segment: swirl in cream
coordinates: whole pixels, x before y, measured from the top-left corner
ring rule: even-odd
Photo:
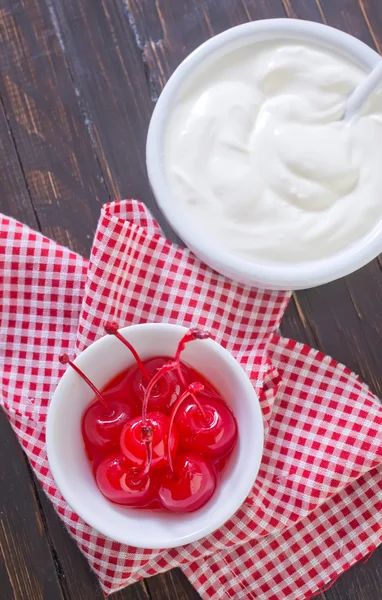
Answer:
[[[319,47],[283,42],[251,45],[232,52],[192,77],[177,99],[167,130],[165,144],[165,167],[173,192],[185,215],[194,222],[214,241],[232,253],[253,260],[264,262],[280,261],[291,262],[322,258],[342,249],[372,230],[382,219],[382,92],[375,94],[361,115],[347,125],[341,119],[345,99],[366,74],[346,58]]]

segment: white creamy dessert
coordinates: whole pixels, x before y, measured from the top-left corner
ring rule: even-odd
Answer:
[[[165,142],[165,170],[175,197],[187,217],[224,249],[252,261],[290,263],[322,258],[341,250],[373,230],[382,219],[382,91],[374,95],[361,115],[348,124],[340,120],[345,100],[366,74],[346,58],[314,45],[280,41],[272,43],[257,43],[229,53],[192,78],[179,96],[168,124]]]

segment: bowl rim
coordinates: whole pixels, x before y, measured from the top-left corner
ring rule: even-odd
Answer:
[[[243,481],[240,491],[236,496],[236,501],[229,502],[219,505],[219,511],[215,511],[216,518],[207,522],[203,527],[194,527],[194,531],[171,541],[162,540],[142,545],[138,536],[131,532],[128,527],[121,529],[121,534],[111,536],[103,521],[96,515],[87,513],[85,503],[81,501],[72,486],[68,485],[65,477],[62,473],[60,460],[55,449],[54,433],[56,412],[65,398],[65,389],[73,375],[71,370],[67,369],[61,378],[53,394],[48,410],[46,425],[46,444],[49,467],[56,486],[71,509],[89,525],[108,538],[118,542],[140,548],[159,549],[178,547],[198,540],[205,537],[215,531],[231,518],[244,502],[254,485],[259,471],[264,451],[264,428],[263,417],[258,395],[255,390],[248,375],[238,361],[234,358],[230,352],[213,339],[203,340],[203,344],[208,344],[213,352],[218,354],[230,363],[230,367],[235,372],[241,387],[251,399],[251,403],[247,403],[248,417],[258,423],[259,437],[258,444],[259,450],[256,460],[247,461],[248,465],[245,482]],[[169,328],[178,330],[181,336],[189,329],[179,325],[164,323],[144,323],[120,328],[122,335],[141,328],[152,329],[154,335],[158,335],[158,330],[164,331]],[[85,368],[89,357],[93,356],[111,336],[105,335],[94,342],[78,355],[74,361],[80,368]],[[125,511],[133,511],[128,506]]]
[[[196,255],[207,264],[221,273],[243,283],[251,283],[275,289],[298,289],[311,287],[332,281],[359,269],[382,252],[382,220],[373,230],[343,249],[325,258],[293,264],[256,262],[235,256],[207,237],[200,234],[196,225],[185,219],[182,214],[182,210],[178,207],[166,176],[163,161],[164,154],[163,143],[168,118],[173,104],[179,91],[195,69],[213,54],[219,57],[219,52],[230,47],[234,48],[266,39],[281,39],[313,41],[345,55],[364,67],[373,68],[381,58],[379,54],[363,42],[353,36],[324,24],[301,20],[283,18],[285,19],[268,19],[242,24],[226,30],[201,44],[178,66],[165,85],[154,109],[149,126],[146,144],[146,163],[149,181],[160,209],[177,234]]]

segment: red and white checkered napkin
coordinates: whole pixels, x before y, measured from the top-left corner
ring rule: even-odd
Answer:
[[[222,598],[273,600],[308,598],[322,586],[373,549],[382,541],[382,407],[366,386],[343,366],[307,346],[282,338],[275,333],[288,301],[288,293],[266,292],[233,283],[201,264],[190,252],[167,243],[142,203],[127,201],[104,206],[94,243],[90,263],[9,218],[0,219],[0,280],[3,301],[1,319],[1,403],[48,496],[98,576],[107,594],[139,579],[180,565],[203,598],[216,600]],[[148,321],[164,321],[208,328],[218,342],[227,347],[248,372],[260,396],[267,436],[263,462],[251,494],[236,515],[219,530],[197,543],[167,551],[144,550],[120,545],[99,534],[74,514],[55,487],[46,458],[44,424],[49,400],[63,371],[56,358],[63,350],[75,355],[102,334],[102,322],[110,317],[123,325]]]

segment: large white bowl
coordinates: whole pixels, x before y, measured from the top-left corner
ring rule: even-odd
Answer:
[[[255,42],[285,40],[303,41],[329,48],[344,55],[369,72],[382,59],[377,53],[361,41],[345,33],[325,25],[292,19],[271,19],[244,24],[228,30],[205,42],[183,61],[170,78],[162,92],[152,115],[147,138],[146,157],[149,180],[159,206],[173,228],[184,242],[198,257],[215,270],[239,282],[264,288],[279,289],[300,289],[312,287],[340,278],[358,269],[376,257],[382,250],[382,221],[377,229],[332,256],[313,261],[304,261],[291,265],[273,262],[267,265],[237,257],[215,244],[185,217],[166,177],[164,165],[164,139],[168,120],[180,90],[187,80],[198,69],[212,63],[217,59],[233,50]]]
[[[204,375],[217,389],[233,409],[238,425],[238,442],[222,474],[222,478],[211,500],[196,512],[182,515],[161,511],[129,509],[109,502],[98,490],[84,449],[81,434],[81,419],[86,406],[93,400],[94,395],[82,379],[72,370],[68,369],[60,381],[49,407],[47,422],[47,449],[50,468],[58,488],[72,509],[90,525],[111,539],[141,548],[171,548],[197,540],[216,530],[236,512],[249,493],[258,473],[263,451],[263,423],[259,401],[251,383],[245,372],[228,351],[211,339],[189,343],[181,358]],[[100,389],[115,376],[134,362],[127,349],[113,336],[105,336],[86,349],[75,362]],[[121,329],[121,333],[132,343],[143,358],[159,355],[174,356],[178,342],[187,330],[183,327],[165,324],[142,324]]]

